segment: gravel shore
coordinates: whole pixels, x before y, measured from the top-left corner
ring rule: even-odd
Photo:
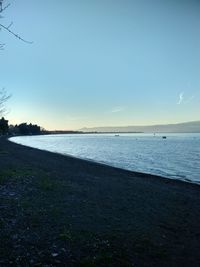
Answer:
[[[112,266],[171,266],[200,266],[200,186],[179,181],[171,180],[156,176],[132,172],[95,163],[27,147],[10,142],[0,136],[0,266],[103,266],[107,267]]]

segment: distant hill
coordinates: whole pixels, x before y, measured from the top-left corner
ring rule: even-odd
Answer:
[[[83,128],[79,131],[88,132],[133,132],[156,133],[200,133],[200,121],[192,121],[194,122],[189,122],[173,124],[154,125],[142,126],[123,126],[117,127],[119,126],[113,127],[101,127],[87,128]]]

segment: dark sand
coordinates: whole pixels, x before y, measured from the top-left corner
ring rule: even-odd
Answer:
[[[196,266],[200,266],[200,186],[144,174],[136,173],[39,150],[26,147],[12,143],[0,137],[0,266],[106,266]]]

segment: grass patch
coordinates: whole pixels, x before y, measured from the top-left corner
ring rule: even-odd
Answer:
[[[4,222],[2,218],[0,218],[0,228],[1,230],[4,226]]]
[[[166,249],[163,245],[159,244],[158,245],[155,241],[153,242],[150,238],[142,236],[141,239],[138,239],[135,244],[135,250],[140,254],[144,254],[149,255],[149,257],[162,260],[166,259],[168,256]]]
[[[5,184],[6,180],[6,178],[1,172],[0,175],[0,185],[1,185]]]
[[[48,175],[43,175],[39,181],[38,182],[38,188],[43,191],[52,191],[57,192],[59,191],[60,193],[64,191],[70,193],[74,188],[73,184],[68,181],[64,180],[59,180],[56,178],[52,177]]]
[[[129,255],[121,255],[120,252],[121,252],[119,248],[119,250],[116,250],[116,248],[111,248],[99,247],[101,248],[97,249],[95,253],[93,252],[87,257],[80,259],[79,265],[78,266],[84,267],[103,266],[110,267],[114,266],[119,267],[123,266],[124,267],[128,267],[133,266],[128,256]]]
[[[33,175],[33,174],[32,170],[26,169],[7,169],[5,170],[0,170],[0,184],[2,185],[8,182],[15,182],[23,180],[24,178],[28,176]]]
[[[73,239],[72,234],[70,230],[66,228],[65,228],[60,232],[59,236],[59,240],[60,239],[64,241],[72,241]]]
[[[46,177],[43,177],[39,180],[38,185],[39,189],[43,191],[53,191],[61,189],[63,185],[64,184],[57,180],[55,180],[52,178],[48,176],[44,176]]]

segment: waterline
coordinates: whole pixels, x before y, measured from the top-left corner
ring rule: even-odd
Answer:
[[[78,134],[76,135],[56,135],[12,137],[10,140],[17,143],[45,150],[90,160],[125,169],[133,171],[148,173],[174,179],[188,181],[200,184],[200,166],[199,162],[200,158],[200,134],[160,134],[155,136],[152,134],[120,134],[118,137],[113,134]],[[166,136],[167,138],[163,140],[162,136]]]

